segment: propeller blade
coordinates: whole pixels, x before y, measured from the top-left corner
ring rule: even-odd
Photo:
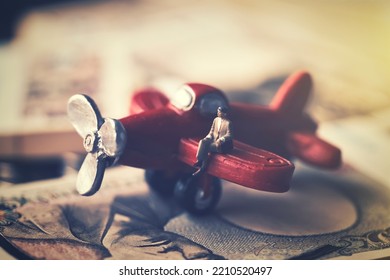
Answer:
[[[99,189],[101,185],[103,178],[107,159],[103,157],[97,157],[97,153],[88,153],[79,171],[76,184],[76,188],[81,195],[88,196],[95,194]]]
[[[79,171],[76,184],[77,190],[81,195],[88,196],[95,194],[99,189],[101,185],[106,167],[112,164],[117,160],[124,150],[126,145],[126,131],[120,121],[108,118],[103,119],[94,101],[90,97],[79,94],[71,97],[68,102],[68,117],[78,133],[83,139],[84,148],[88,153]]]
[[[68,106],[67,110],[70,121],[78,133],[83,139],[89,134],[94,133],[99,130],[104,121],[94,101],[90,97],[80,94],[78,94],[71,97],[68,102]]]
[[[114,119],[106,118],[103,124],[99,130],[99,134],[101,138],[101,147],[103,151],[107,156],[116,158],[121,155],[126,145],[126,141],[127,137],[125,128],[123,126],[120,121]]]

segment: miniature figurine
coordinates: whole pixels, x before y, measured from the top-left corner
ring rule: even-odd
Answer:
[[[217,205],[221,191],[220,178],[253,189],[272,192],[284,192],[288,190],[295,166],[286,158],[294,157],[316,166],[324,168],[337,168],[341,162],[341,153],[339,149],[316,136],[316,123],[303,111],[309,96],[312,84],[311,76],[305,72],[297,72],[289,77],[279,89],[269,106],[237,103],[229,103],[224,93],[216,88],[202,84],[189,83],[180,88],[170,100],[161,91],[154,89],[145,89],[135,93],[132,97],[130,115],[119,120],[103,118],[93,100],[86,95],[75,95],[68,101],[68,115],[71,122],[84,141],[84,147],[88,153],[79,171],[76,186],[81,195],[92,195],[99,190],[106,167],[116,162],[124,165],[146,169],[145,176],[147,182],[153,190],[166,195],[173,195],[190,213],[205,214],[209,212]],[[230,133],[220,138],[213,135],[215,150],[224,152],[226,147],[229,153],[211,153],[207,160],[207,168],[197,176],[193,176],[199,140],[210,131],[210,124],[218,107],[229,108],[229,118],[234,125],[234,141],[231,135],[231,123],[223,124]],[[203,166],[204,158],[198,153],[198,165]],[[205,153],[214,149],[210,144],[210,149],[204,149]]]
[[[217,112],[217,116],[214,120],[211,127],[209,134],[199,142],[198,150],[196,156],[197,161],[195,162],[194,167],[200,167],[193,175],[195,176],[201,174],[205,169],[207,165],[208,157],[210,152],[215,153],[227,153],[233,150],[233,130],[231,121],[227,117],[228,112],[228,108],[224,107],[218,107]]]

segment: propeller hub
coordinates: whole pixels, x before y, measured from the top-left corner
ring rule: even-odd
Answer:
[[[95,133],[90,133],[86,135],[83,142],[84,147],[87,152],[90,153],[96,152],[98,144],[98,138]]]

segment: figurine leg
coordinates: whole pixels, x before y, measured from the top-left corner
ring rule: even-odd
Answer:
[[[193,176],[197,176],[203,174],[206,169],[208,161],[206,158],[205,160],[204,160],[201,162],[200,163],[199,169],[192,174]]]
[[[194,167],[199,167],[199,168],[194,174],[193,172],[193,176],[196,176],[202,174],[205,170],[207,166],[208,162],[209,154],[210,152],[214,153],[219,151],[214,141],[206,138],[201,140],[198,147],[198,151],[196,156],[197,160],[195,164],[194,163]]]
[[[196,161],[194,165],[194,167],[202,167],[204,161],[207,159],[210,148],[210,146],[212,142],[212,140],[207,138],[203,138],[199,143],[197,152],[196,157]]]
[[[197,152],[196,156],[197,162],[203,162],[208,156],[208,152],[209,154],[210,147],[212,143],[212,140],[207,138],[203,138],[199,143]]]

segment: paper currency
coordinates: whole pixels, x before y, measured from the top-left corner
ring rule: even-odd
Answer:
[[[110,179],[105,189],[96,196],[88,198],[79,196],[74,189],[74,176],[57,180],[16,187],[0,194],[1,208],[1,235],[14,246],[29,257],[41,259],[101,259],[105,258],[122,259],[221,259],[222,257],[214,254],[205,247],[177,234],[165,230],[164,226],[179,210],[172,201],[163,201],[158,197],[149,193],[143,180],[142,171],[126,168],[110,171]]]
[[[364,115],[360,115],[353,117],[341,119],[331,123],[324,123],[320,128],[319,133],[326,136],[330,141],[338,144],[343,151],[344,158],[360,172],[367,175],[390,188],[390,179],[388,175],[390,172],[389,158],[390,160],[390,149],[389,145],[390,139],[390,108],[379,110]]]
[[[43,259],[247,259],[288,259],[292,258],[323,259],[346,256],[359,253],[390,248],[389,228],[390,222],[390,189],[351,170],[344,170],[336,177],[303,167],[298,168],[291,190],[284,194],[273,194],[255,191],[225,182],[222,200],[214,213],[204,217],[192,216],[180,209],[172,199],[162,198],[149,191],[143,179],[142,171],[125,167],[109,170],[102,191],[93,197],[80,197],[74,190],[74,176],[45,182],[33,183],[0,191],[1,205],[1,236],[29,257]]]

